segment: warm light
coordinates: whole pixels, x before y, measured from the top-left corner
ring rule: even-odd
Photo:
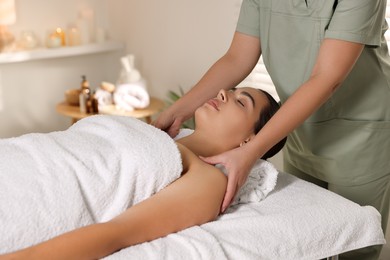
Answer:
[[[16,20],[15,0],[0,0],[0,51],[3,51],[12,48],[14,41],[15,37],[8,30],[7,25],[15,24]]]
[[[15,0],[0,0],[0,25],[11,25],[15,23],[16,21],[16,17]]]
[[[66,41],[65,34],[64,30],[61,28],[56,28],[55,33],[61,40],[61,45],[64,46],[66,45]]]

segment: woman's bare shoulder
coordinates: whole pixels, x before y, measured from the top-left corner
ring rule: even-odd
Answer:
[[[202,162],[199,157],[195,154],[183,144],[176,142],[178,143],[176,143],[181,155],[183,167],[183,172],[187,172],[189,169],[191,167]]]
[[[185,146],[179,143],[176,143],[181,154],[183,166],[183,174],[191,170],[191,171],[202,172],[219,173],[223,174],[219,169],[214,166],[207,163],[201,160],[198,156]]]

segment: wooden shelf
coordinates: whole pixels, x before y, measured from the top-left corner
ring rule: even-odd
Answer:
[[[155,97],[150,97],[150,102],[149,106],[143,109],[136,109],[133,111],[124,111],[116,109],[115,105],[110,105],[99,109],[99,114],[113,115],[126,116],[137,118],[145,118],[147,123],[151,123],[151,117],[159,112],[165,108],[165,102]],[[93,115],[80,112],[79,106],[74,106],[70,105],[65,102],[57,103],[56,110],[58,113],[71,118],[73,123],[80,119]]]
[[[107,52],[120,50],[124,49],[124,44],[116,42],[107,42],[103,43],[93,44],[69,47],[49,48],[41,48],[28,51],[11,52],[5,53],[0,53],[0,64],[7,64],[11,63],[22,62],[45,59],[61,58],[68,57]]]

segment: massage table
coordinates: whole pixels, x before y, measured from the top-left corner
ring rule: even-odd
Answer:
[[[181,158],[174,141],[164,132],[138,120],[124,117],[104,116],[94,116],[79,121],[66,131],[47,134],[30,134],[17,138],[0,140],[0,250],[0,254],[25,247],[81,226],[109,220],[121,213],[128,207],[146,199],[181,175]],[[192,259],[196,260],[251,259],[320,259],[336,256],[344,252],[373,245],[385,244],[385,239],[381,227],[381,217],[377,210],[370,206],[361,206],[327,190],[283,172],[278,172],[271,163],[259,160],[252,170],[247,182],[240,191],[237,201],[215,220],[200,226],[195,226],[162,238],[123,249],[105,258],[107,260],[136,259]],[[145,160],[152,153],[156,160]],[[132,145],[143,149],[129,149]],[[247,195],[241,191],[249,191]]]
[[[308,182],[299,179],[289,174],[281,172],[274,190],[263,200],[257,203],[239,204],[229,208],[225,214],[219,216],[217,220],[200,226],[193,227],[160,239],[127,248],[105,258],[107,260],[134,259],[211,259],[243,259],[247,260],[270,259],[336,259],[341,253],[373,245],[384,244],[385,240],[381,229],[379,213],[371,206],[361,206],[338,195]]]

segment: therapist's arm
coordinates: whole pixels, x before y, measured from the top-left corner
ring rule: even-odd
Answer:
[[[299,126],[322,105],[328,100],[346,78],[358,59],[365,45],[334,39],[325,39],[322,44],[314,67],[310,77],[304,84],[300,86],[258,134],[255,138],[254,146],[263,148],[255,154],[262,155],[275,144]]]
[[[205,102],[210,99],[216,96],[220,89],[230,89],[234,87],[244,79],[253,69],[257,63],[261,53],[260,41],[259,38],[237,32],[235,32],[233,39],[229,48],[226,53],[215,63],[210,68],[200,80],[189,92],[171,106],[165,110],[153,124],[159,128],[167,131],[171,136],[175,136],[179,129],[181,123],[193,116],[195,110]],[[170,129],[173,124],[173,133]]]
[[[363,49],[365,45],[340,40],[330,39],[325,39],[321,45],[316,62],[309,79],[295,91],[279,110],[252,140],[243,146],[213,157],[205,158],[205,161],[214,164],[218,163],[224,165],[227,169],[229,173],[228,184],[227,190],[222,207],[223,212],[231,202],[236,193],[246,181],[248,174],[256,159],[261,157],[272,147],[299,126],[325,102],[334,92],[344,80],[352,69]]]

